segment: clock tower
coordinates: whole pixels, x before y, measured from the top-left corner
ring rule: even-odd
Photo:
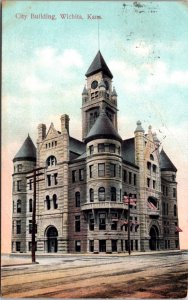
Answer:
[[[87,84],[84,88],[82,95],[82,139],[84,140],[100,113],[101,109],[105,110],[107,115],[117,130],[117,95],[114,87],[112,90],[112,80],[113,76],[106,63],[100,51],[99,50],[85,75],[87,79]]]

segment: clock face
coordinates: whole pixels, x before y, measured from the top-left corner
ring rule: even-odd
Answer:
[[[98,82],[96,80],[91,83],[91,87],[92,89],[96,89],[98,85]]]
[[[108,81],[105,80],[106,89],[108,90],[109,89],[109,85]]]

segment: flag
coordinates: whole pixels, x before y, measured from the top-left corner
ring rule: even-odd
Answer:
[[[123,203],[127,205],[137,206],[136,205],[137,198],[136,200],[136,198],[124,196],[123,199]]]
[[[177,226],[176,227],[175,233],[176,232],[183,232],[183,230]]]

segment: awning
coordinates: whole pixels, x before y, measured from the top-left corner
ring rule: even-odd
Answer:
[[[176,226],[176,228],[175,232],[183,232],[183,231],[180,227]]]

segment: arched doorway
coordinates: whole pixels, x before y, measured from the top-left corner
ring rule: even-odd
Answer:
[[[47,252],[49,253],[53,253],[57,252],[58,246],[57,238],[58,234],[58,233],[57,229],[53,226],[50,226],[47,230],[46,234],[47,238]]]
[[[150,244],[149,242],[150,246],[150,250],[158,250],[159,248],[159,232],[158,228],[154,225],[153,225],[150,230]]]

